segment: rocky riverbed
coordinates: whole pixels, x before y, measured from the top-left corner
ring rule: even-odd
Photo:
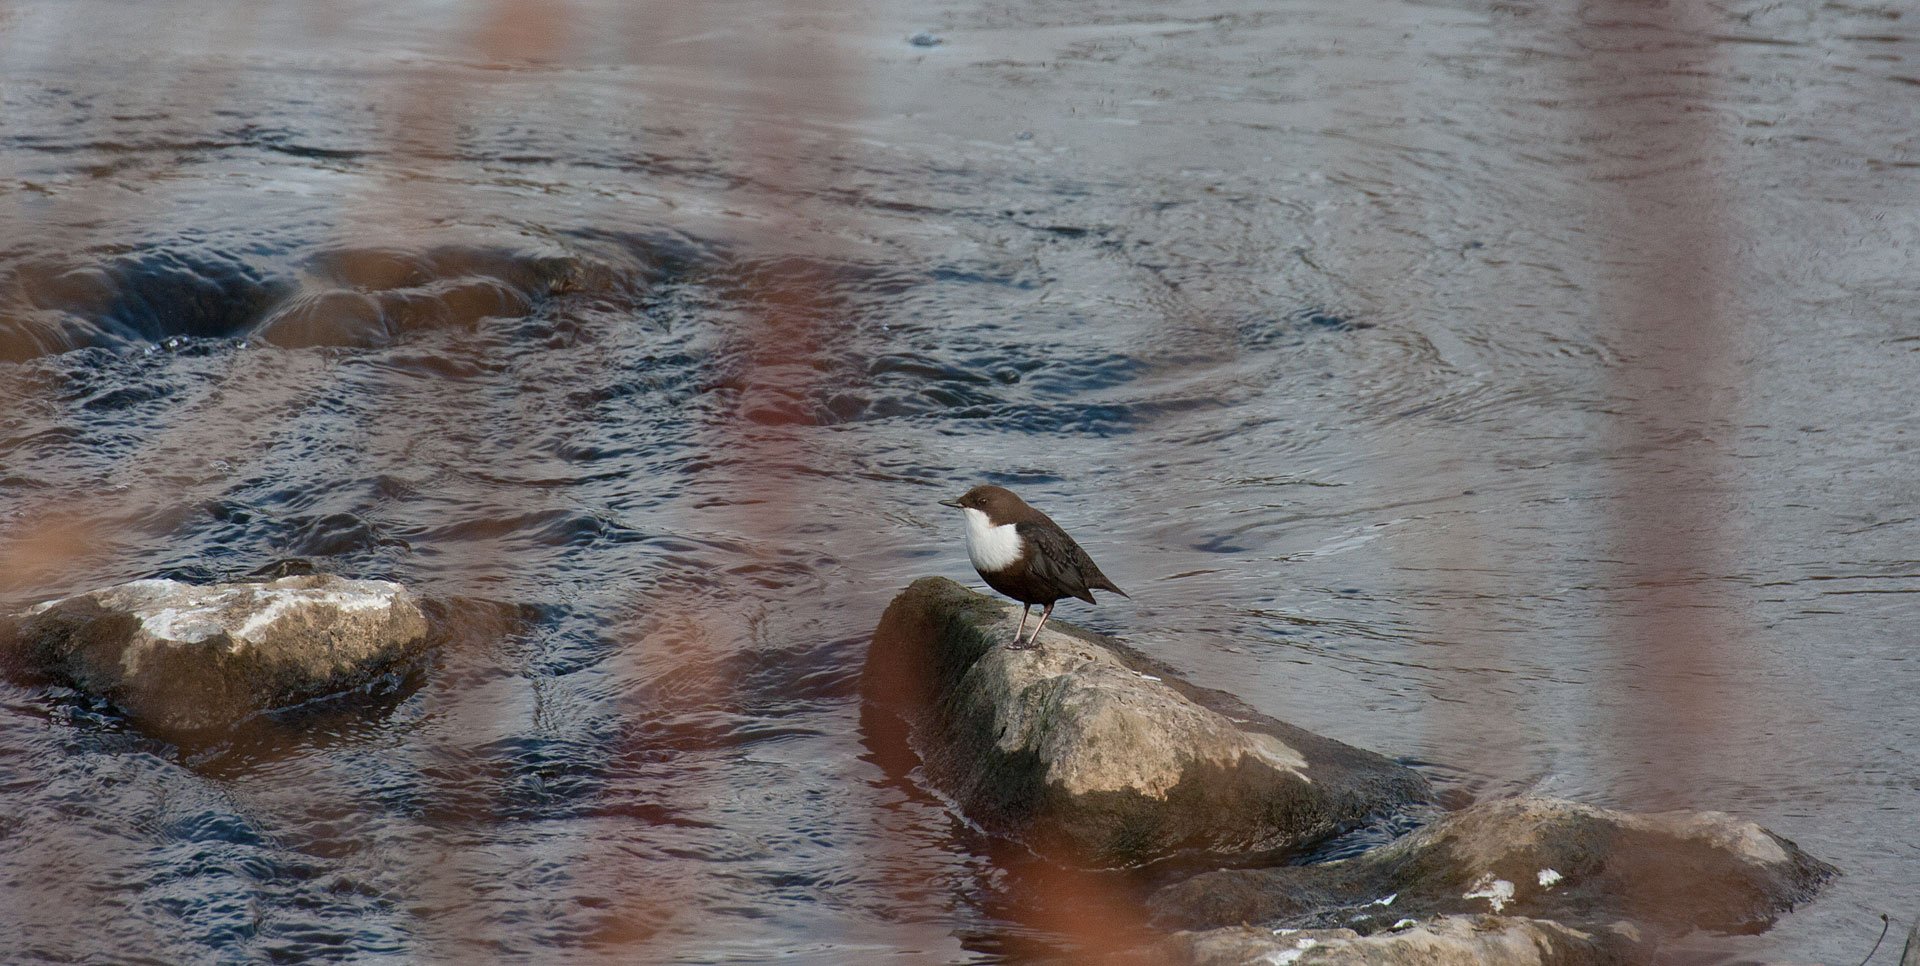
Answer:
[[[907,747],[905,721],[860,694],[871,632],[891,597],[923,574],[974,580],[944,498],[986,481],[1013,487],[1064,524],[1135,600],[1060,611],[1274,717],[1413,767],[1448,807],[1538,794],[1635,813],[1719,809],[1782,834],[1846,872],[1763,934],[1696,933],[1661,946],[1684,963],[1858,963],[1920,874],[1920,703],[1913,700],[1916,504],[1914,279],[1920,276],[1913,13],[1899,2],[1084,2],[633,4],[6,0],[0,40],[0,612],[147,578],[219,585],[287,558],[408,587],[432,619],[432,640],[397,688],[266,712],[181,746],[107,701],[49,678],[0,681],[0,895],[8,961],[375,963],[552,961],[1017,966],[1091,958],[1146,922],[1145,900],[1179,862],[1066,867],[968,819]],[[1300,860],[1351,857],[1428,819],[1420,805],[1308,847]]]
[[[1432,790],[1412,769],[1263,715],[1227,694],[1192,687],[1166,667],[1111,639],[1054,620],[1031,651],[1005,648],[1020,609],[940,577],[916,581],[892,601],[872,636],[862,688],[868,699],[906,717],[922,779],[941,791],[968,820],[1061,862],[1110,866],[1209,856],[1240,867],[1196,874],[1155,890],[1147,901],[1155,926],[1172,934],[1158,949],[1170,961],[1217,966],[1278,963],[1627,964],[1649,959],[1663,940],[1697,929],[1728,933],[1764,932],[1781,913],[1809,900],[1837,870],[1763,827],[1712,811],[1634,815],[1553,798],[1493,799],[1441,815],[1422,827],[1348,859],[1296,864],[1304,849],[1335,835],[1427,803]]]

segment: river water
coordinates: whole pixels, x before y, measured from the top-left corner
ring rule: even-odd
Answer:
[[[0,588],[8,607],[141,576],[231,579],[286,560],[409,583],[434,602],[442,638],[430,664],[361,698],[259,722],[211,744],[167,744],[56,685],[0,684],[0,925],[7,962],[1041,962],[1095,952],[1053,879],[952,815],[860,708],[865,639],[891,594],[924,573],[973,579],[947,498],[980,481],[1010,485],[1066,525],[1133,599],[1060,609],[1282,719],[1419,764],[1453,802],[1537,791],[1627,809],[1712,808],[1761,822],[1844,870],[1819,898],[1759,936],[1690,936],[1672,962],[1858,962],[1890,914],[1891,946],[1920,913],[1920,703],[1913,699],[1919,529],[1920,15],[1899,2],[1360,2],[631,4],[605,0],[305,4],[16,0],[0,6]],[[1100,897],[1109,922],[1132,910],[1125,882]]]

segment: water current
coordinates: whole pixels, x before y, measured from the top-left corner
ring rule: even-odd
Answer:
[[[7,608],[141,576],[229,579],[298,559],[331,573],[402,580],[433,601],[439,641],[427,665],[358,699],[257,722],[209,745],[147,737],[92,700],[43,681],[0,684],[0,923],[6,963],[306,962],[1021,963],[1089,958],[1087,914],[1128,921],[1130,880],[1081,905],[1015,850],[981,837],[926,788],[857,692],[867,636],[890,595],[925,573],[974,583],[947,498],[980,481],[1010,485],[1068,527],[1134,600],[1062,605],[1059,617],[1122,636],[1205,684],[1314,731],[1417,763],[1454,802],[1539,791],[1627,809],[1713,808],[1763,823],[1844,870],[1820,897],[1760,936],[1690,936],[1671,962],[1858,962],[1889,914],[1898,934],[1920,914],[1920,719],[1914,655],[1920,509],[1920,15],[1905,3],[1341,0],[979,3],[265,2],[13,0],[0,9],[0,596]]]

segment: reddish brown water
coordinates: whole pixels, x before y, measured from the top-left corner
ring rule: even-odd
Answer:
[[[1137,911],[1121,883],[1052,875],[967,829],[862,718],[856,687],[866,636],[891,593],[926,572],[971,580],[956,519],[934,502],[985,480],[1012,486],[1070,528],[1135,601],[1062,609],[1284,719],[1422,765],[1457,798],[1544,792],[1630,809],[1710,808],[1764,822],[1846,873],[1764,936],[1690,938],[1674,961],[1859,961],[1881,925],[1920,917],[1920,712],[1912,696],[1917,470],[1920,17],[1897,4],[1373,3],[1042,5],[215,4],[26,0],[0,6],[0,590],[11,605],[141,576],[232,577],[284,558],[414,584],[450,616],[433,664],[377,697],[257,726],[213,747],[170,746],[59,687],[0,685],[0,926],[13,961],[1027,962],[1124,946]]]

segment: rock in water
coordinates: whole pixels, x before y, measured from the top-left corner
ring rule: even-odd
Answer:
[[[1228,695],[1191,686],[1135,652],[1066,623],[1051,623],[1032,651],[996,646],[1010,637],[1017,609],[942,578],[923,578],[892,600],[873,636],[862,682],[868,700],[902,714],[928,779],[982,827],[1064,860],[1095,866],[1131,866],[1179,853],[1241,855],[1292,852],[1429,796],[1426,781],[1401,764],[1258,714]]]
[[[1231,928],[1186,935],[1187,962],[1230,963],[1249,940],[1230,924],[1259,923],[1267,936],[1339,926],[1369,934],[1329,962],[1400,962],[1386,953],[1428,937],[1400,935],[1395,924],[1426,922],[1428,932],[1460,931],[1448,920],[1499,918],[1502,929],[1553,933],[1542,945],[1559,951],[1546,962],[1635,962],[1634,944],[1698,928],[1722,932],[1758,932],[1768,927],[1779,914],[1810,898],[1836,870],[1754,823],[1713,812],[1625,813],[1558,799],[1526,798],[1478,803],[1360,856],[1314,865],[1209,872],[1160,890],[1149,900],[1157,925]],[[1535,962],[1528,957],[1501,957],[1446,942],[1456,952],[1432,962]],[[1293,947],[1270,938],[1264,952],[1281,953]]]
[[[424,648],[429,626],[418,604],[403,586],[389,582],[306,574],[257,583],[193,585],[171,580],[142,580],[36,605],[18,622],[18,650],[31,666],[88,693],[111,701],[138,722],[164,732],[191,732],[230,725],[259,711],[281,708],[354,687],[390,670]]]
[[[1395,929],[1367,936],[1345,928],[1302,930],[1241,926],[1178,934],[1160,946],[1158,962],[1183,966],[1272,966],[1277,963],[1304,966],[1587,966],[1622,966],[1649,961],[1651,951],[1630,924],[1621,923],[1587,933],[1554,922],[1507,916],[1475,915],[1436,918],[1426,922],[1405,921]]]

